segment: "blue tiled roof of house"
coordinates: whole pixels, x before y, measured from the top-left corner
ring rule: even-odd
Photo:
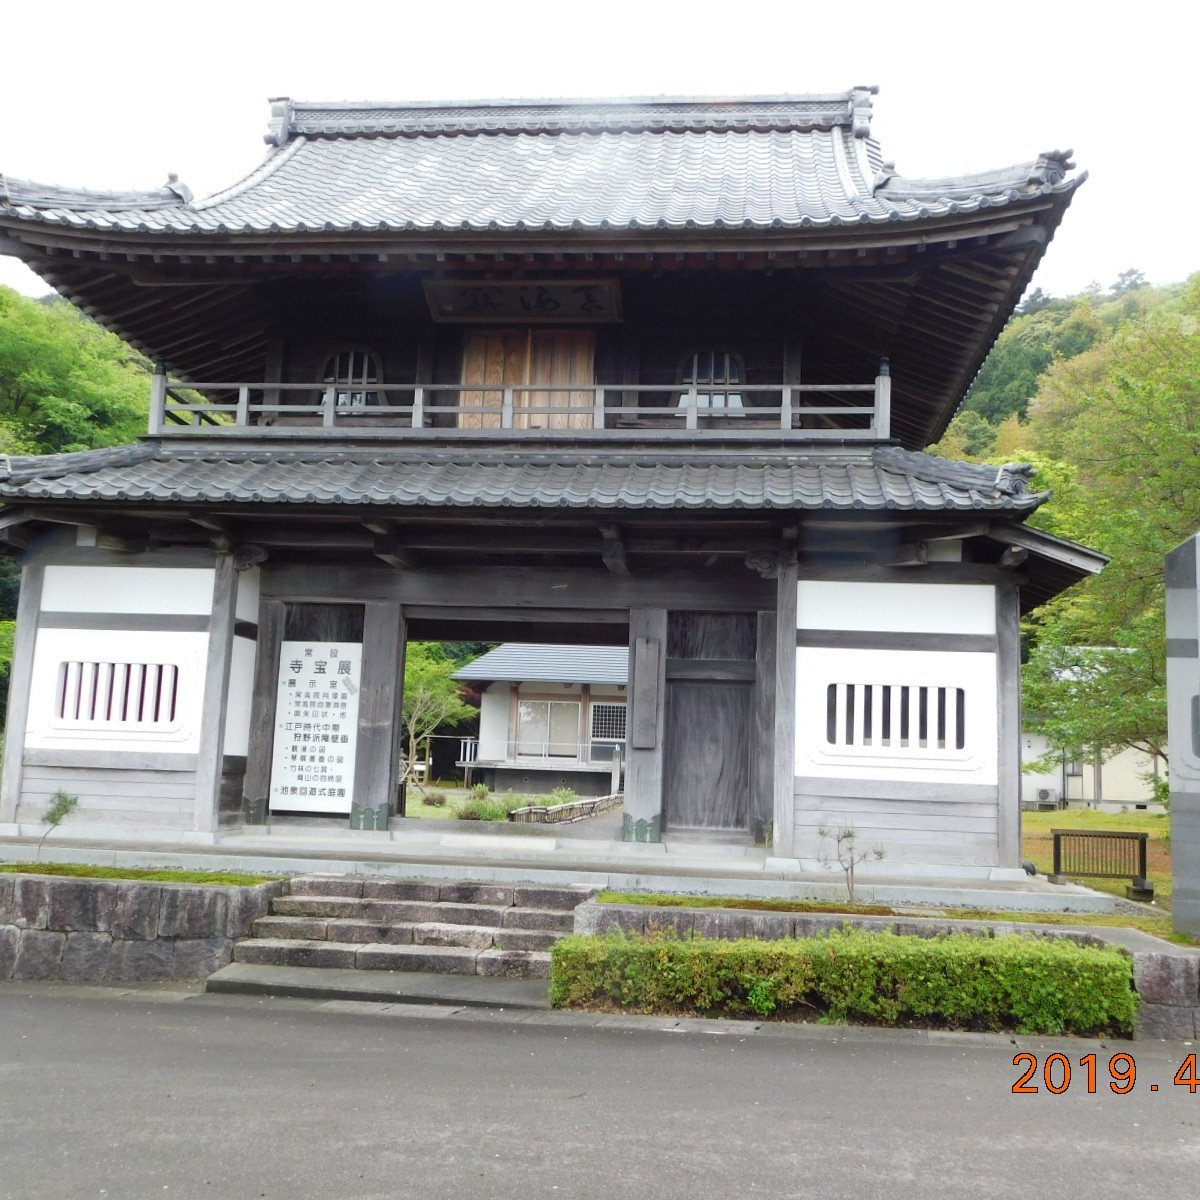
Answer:
[[[597,646],[519,643],[502,644],[455,672],[454,678],[465,681],[508,682],[544,682],[624,685],[627,681],[629,651],[627,646]]]

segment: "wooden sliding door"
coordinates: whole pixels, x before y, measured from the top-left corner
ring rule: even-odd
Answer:
[[[459,427],[470,429],[500,428],[504,387],[513,387],[513,428],[591,428],[592,393],[573,389],[580,385],[592,386],[594,379],[594,338],[591,330],[560,330],[508,329],[468,331],[464,334],[462,382],[468,389],[476,387],[487,390],[461,392],[461,408],[492,411],[467,411],[459,414]],[[531,386],[553,389],[546,391],[528,391]],[[529,409],[580,410],[535,412]]]

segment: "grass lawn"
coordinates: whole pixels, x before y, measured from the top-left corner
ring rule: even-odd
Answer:
[[[1148,871],[1155,888],[1156,908],[1170,911],[1171,906],[1172,884],[1170,846],[1170,815],[1142,812],[1106,813],[1088,809],[1070,809],[1057,812],[1027,812],[1022,814],[1023,856],[1033,861],[1040,872],[1049,874],[1053,865],[1053,829],[1090,829],[1120,832],[1148,832]],[[1078,882],[1093,889],[1124,897],[1127,881],[1086,878],[1079,878]]]
[[[282,877],[209,871],[131,868],[35,862],[31,863],[0,864],[0,873],[15,873],[87,878],[198,884],[218,886],[255,886],[262,883],[275,881]]]

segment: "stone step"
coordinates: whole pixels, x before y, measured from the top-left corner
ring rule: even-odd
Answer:
[[[234,962],[273,966],[398,971],[422,971],[442,974],[483,975],[507,978],[548,978],[550,955],[545,951],[491,948],[487,949],[433,944],[411,944],[349,943],[324,940],[264,937],[241,940],[233,949]]]
[[[445,902],[569,911],[596,894],[596,889],[581,885],[540,886],[534,885],[506,885],[409,880],[383,878],[310,875],[293,878],[289,885],[289,895],[295,897],[327,897],[428,902]]]
[[[540,980],[474,975],[448,975],[416,971],[362,971],[351,969],[289,967],[233,962],[208,978],[205,987],[208,992],[250,995],[298,997],[313,1000],[337,1000],[430,1005],[452,1008],[468,1007],[513,1010],[549,1009],[548,987]]]
[[[552,930],[535,930],[506,928],[494,931],[494,945],[500,949],[550,950],[556,942],[566,935],[565,932]]]
[[[574,924],[573,910],[499,906],[445,901],[430,902],[368,899],[333,896],[302,895],[278,897],[271,904],[271,914],[282,917],[326,920],[341,920],[372,923],[378,927],[402,924],[432,923],[565,932],[572,931]]]

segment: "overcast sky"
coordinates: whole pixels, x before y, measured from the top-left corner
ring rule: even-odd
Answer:
[[[0,23],[0,173],[47,182],[105,188],[151,188],[175,171],[200,197],[233,182],[264,157],[269,95],[311,100],[654,95],[725,95],[841,91],[857,84],[878,84],[873,129],[903,175],[942,175],[1027,161],[1045,149],[1070,147],[1090,179],[1078,194],[1034,282],[1054,294],[1068,294],[1137,266],[1155,283],[1175,282],[1200,269],[1200,242],[1191,210],[1200,175],[1190,112],[1199,20],[1184,4],[1151,0],[1115,5],[1057,0],[902,4],[867,0],[817,5],[800,0],[735,2],[478,3],[468,0],[416,5],[404,2],[207,0],[189,5],[109,0],[103,4],[18,5]],[[0,258],[0,281],[36,296],[48,289],[13,259]]]

